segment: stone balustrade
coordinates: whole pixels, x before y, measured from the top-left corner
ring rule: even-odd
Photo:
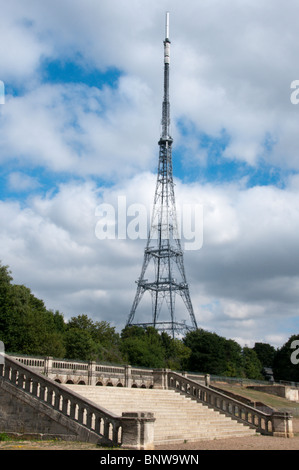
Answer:
[[[54,380],[59,383],[79,383],[89,385],[107,385],[112,386],[135,387],[151,388],[153,384],[152,370],[139,367],[133,367],[129,365],[110,365],[97,363],[93,361],[88,362],[62,359],[54,359],[53,357],[37,358],[18,355],[10,355],[8,356],[15,359],[21,363]]]
[[[150,445],[145,442],[151,439],[153,416],[146,413],[128,416],[116,417],[104,409],[100,409],[69,390],[61,384],[57,383],[57,378],[61,377],[65,384],[70,377],[77,384],[83,378],[86,384],[93,385],[109,385],[129,387],[136,386],[150,388],[172,388],[204,404],[254,428],[262,434],[283,437],[293,437],[292,422],[292,416],[288,413],[281,413],[277,412],[267,413],[251,406],[210,387],[210,376],[198,376],[196,381],[185,375],[166,369],[153,370],[128,366],[116,366],[87,362],[60,360],[55,360],[51,358],[31,358],[19,356],[6,356],[5,367],[0,364],[0,377],[3,368],[5,377],[27,392],[47,402],[51,406],[74,419],[80,424],[115,444],[121,443],[129,447]],[[146,436],[142,445],[142,435]],[[135,437],[132,442],[132,432]]]
[[[271,435],[279,437],[293,437],[292,421],[292,417],[289,413],[279,412],[274,412],[270,414],[265,413],[255,408],[245,404],[237,400],[198,382],[196,382],[178,373],[165,369],[154,371],[154,388],[172,388],[196,400],[237,420],[256,429],[260,433],[266,435]]]
[[[151,449],[153,444],[153,428],[154,418],[152,413],[123,413],[122,416],[117,416],[105,409],[98,406],[60,384],[34,371],[13,358],[6,356],[3,364],[0,364],[0,382],[5,381],[14,386],[24,393],[41,402],[60,414],[70,419],[78,425],[76,430],[78,435],[91,442],[102,443],[136,449]]]

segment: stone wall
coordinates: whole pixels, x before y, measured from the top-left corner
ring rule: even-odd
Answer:
[[[255,390],[260,391],[274,395],[288,399],[288,400],[298,402],[299,400],[299,389],[290,387],[291,386],[279,385],[259,385],[257,386],[249,386],[246,388],[250,388]]]
[[[0,432],[15,434],[24,436],[28,438],[60,438],[64,440],[80,440],[87,437],[82,434],[82,430],[77,428],[76,426],[64,417],[59,417],[55,411],[50,409],[37,400],[32,397],[28,397],[25,392],[0,379]]]

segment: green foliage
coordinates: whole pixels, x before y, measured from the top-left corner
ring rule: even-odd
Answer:
[[[97,356],[97,346],[93,339],[88,331],[75,327],[71,327],[73,328],[69,328],[65,334],[64,338],[66,353],[66,357],[69,359],[91,360],[95,360]]]
[[[120,339],[119,334],[115,333],[115,328],[110,326],[107,322],[94,322],[86,315],[79,315],[79,316],[71,318],[66,327],[66,332],[64,338],[67,358],[72,359],[91,360],[117,362],[122,362],[122,358],[119,349],[119,343]]]
[[[253,349],[256,353],[263,367],[273,367],[274,358],[276,353],[276,351],[274,347],[266,343],[255,343]]]
[[[185,370],[191,353],[191,350],[180,340],[176,338],[172,338],[163,331],[161,334],[161,339],[164,350],[165,363],[165,367],[174,370]]]
[[[184,339],[184,343],[191,351],[187,366],[189,370],[217,375],[223,375],[227,374],[232,376],[239,375],[241,368],[242,359],[241,358],[241,348],[234,340],[227,340],[214,333],[209,332],[202,329],[199,329],[195,331],[189,332]]]
[[[122,337],[121,347],[121,351],[126,360],[126,362],[135,365],[156,368],[160,368],[164,366],[164,360],[163,347],[160,335],[158,333],[154,328],[150,327],[146,329],[134,326],[132,327],[126,327],[122,332],[121,339]]]
[[[244,347],[242,352],[243,356],[243,371],[244,377],[256,380],[263,380],[262,371],[262,365],[256,353],[253,349],[246,347]]]
[[[242,349],[238,343],[230,339],[229,340],[216,334],[200,329],[187,333],[184,341],[185,345],[189,347],[191,352],[187,365],[189,370],[216,375],[236,377],[245,377],[255,379],[262,379],[261,371],[262,366],[254,350],[246,347]]]
[[[160,368],[164,367],[179,370],[183,369],[190,354],[190,350],[180,340],[171,338],[167,333],[163,332],[160,334],[154,327],[149,327],[145,329],[137,326],[131,326],[123,329],[121,335],[121,343],[120,345],[121,351],[127,363],[147,367],[156,368]]]
[[[0,339],[4,342],[6,350],[17,353],[41,355],[54,355],[59,356],[64,355],[64,348],[62,343],[63,323],[63,316],[57,312],[54,313],[46,309],[43,301],[35,297],[28,288],[22,285],[15,285],[11,283],[12,279],[7,267],[0,266],[0,295],[1,299],[0,316]]]

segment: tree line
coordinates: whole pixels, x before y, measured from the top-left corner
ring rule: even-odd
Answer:
[[[256,343],[253,348],[240,346],[236,341],[222,337],[215,333],[199,329],[189,332],[181,339],[173,338],[164,332],[160,333],[151,326],[145,329],[137,326],[126,327],[119,333],[107,321],[94,321],[85,314],[75,316],[66,321],[62,313],[47,309],[43,301],[34,296],[29,288],[23,285],[14,284],[10,269],[0,263],[0,340],[4,343],[6,352],[10,353],[82,360],[86,361],[90,360],[155,368],[166,367],[175,370],[184,370],[225,376],[255,379],[264,379],[264,367],[273,369],[275,380],[284,380],[299,381],[299,365],[293,364],[290,359],[293,351],[290,346],[295,339],[299,339],[299,335],[294,335],[279,350],[266,343]]]

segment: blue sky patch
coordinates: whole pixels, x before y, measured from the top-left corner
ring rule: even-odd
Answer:
[[[77,61],[58,60],[50,60],[46,59],[41,63],[40,72],[44,82],[49,82],[54,84],[63,83],[83,83],[88,86],[93,86],[100,88],[105,85],[114,88],[116,87],[119,79],[123,74],[119,69],[112,67],[105,70],[100,70],[95,68],[82,65],[79,65]]]

